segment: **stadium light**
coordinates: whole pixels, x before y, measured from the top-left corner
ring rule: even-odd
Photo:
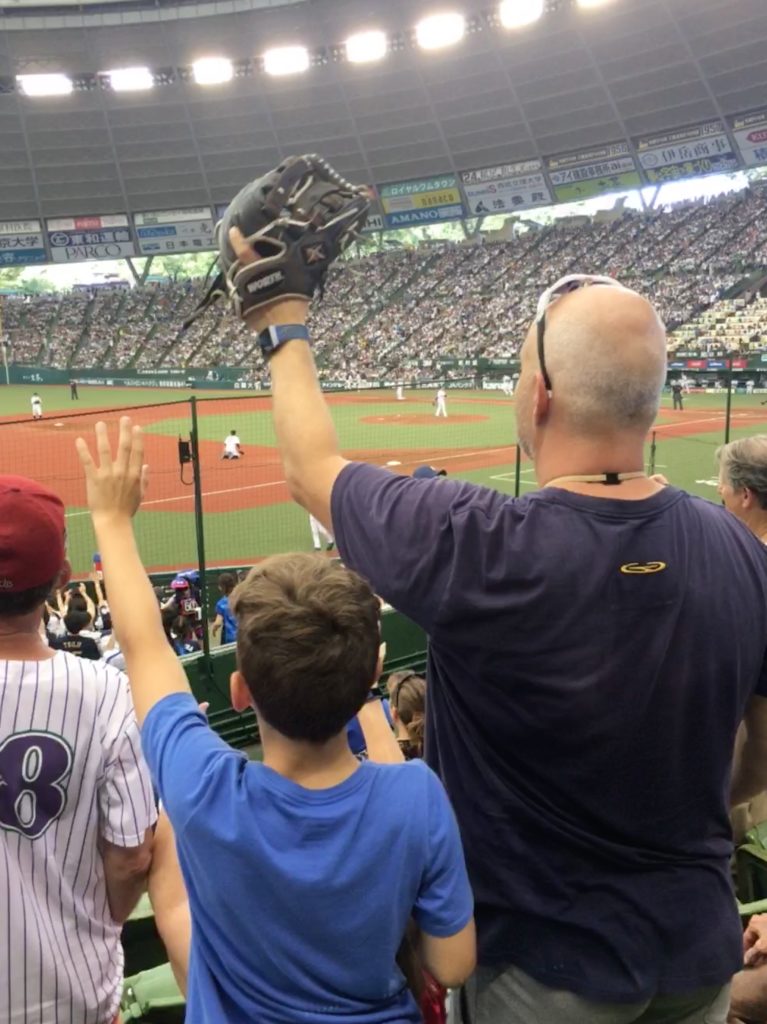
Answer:
[[[385,33],[378,30],[372,30],[358,33],[349,37],[345,42],[346,56],[349,61],[355,63],[362,63],[375,61],[384,57],[387,49],[387,41]]]
[[[128,68],[116,69],[107,72],[112,89],[117,92],[126,91],[141,91],[151,89],[155,83],[148,67],[129,67]]]
[[[46,74],[24,74],[16,76],[16,80],[23,94],[30,97],[61,96],[71,94],[73,90],[73,84],[70,78],[63,74],[57,73],[48,73]]]
[[[194,81],[200,85],[213,85],[225,83],[231,81],[233,77],[233,66],[231,61],[226,58],[218,57],[208,57],[199,59],[192,64],[192,70]]]
[[[509,29],[520,28],[531,24],[540,19],[544,11],[544,0],[503,0],[499,7],[499,17],[502,27]]]
[[[309,67],[310,62],[308,50],[302,46],[288,46],[270,49],[263,54],[264,70],[267,74],[277,76],[294,74],[306,71]]]
[[[446,12],[425,17],[415,27],[416,41],[421,48],[427,50],[434,50],[454,45],[462,39],[465,31],[465,19],[463,15],[457,12]]]

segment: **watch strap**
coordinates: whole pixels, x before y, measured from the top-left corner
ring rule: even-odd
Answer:
[[[308,328],[302,324],[291,324],[289,325],[271,325],[258,334],[258,343],[264,355],[268,357],[281,346],[291,340],[310,340]]]

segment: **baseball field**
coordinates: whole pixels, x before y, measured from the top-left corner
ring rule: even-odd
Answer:
[[[71,401],[68,388],[40,387],[44,419],[32,422],[29,387],[0,387],[0,472],[32,476],[56,490],[66,502],[70,556],[76,575],[89,572],[95,545],[84,501],[84,485],[73,442],[78,435],[89,435],[98,418],[114,421],[125,410],[146,429],[150,488],[137,523],[144,563],[153,570],[172,570],[198,564],[191,466],[179,466],[178,440],[190,437],[191,409],[188,393],[162,390],[80,387],[80,401]],[[274,552],[312,548],[307,515],[290,501],[275,444],[268,395],[241,394],[207,392],[197,402],[204,537],[208,566],[245,565]],[[516,453],[513,401],[496,391],[450,390],[447,397],[448,418],[434,418],[433,391],[408,390],[405,401],[396,401],[392,391],[347,392],[328,396],[344,455],[408,473],[423,463],[446,469],[450,475],[514,494]],[[726,394],[693,393],[684,397],[685,410],[672,412],[670,395],[665,398],[655,429],[655,468],[675,484],[716,501],[715,449],[724,439]],[[767,431],[767,408],[761,395],[732,395],[731,438]],[[222,461],[223,440],[232,429],[236,430],[246,454],[238,461]],[[520,479],[522,493],[536,486],[532,467],[523,458]],[[651,440],[648,436],[647,463],[651,462]]]

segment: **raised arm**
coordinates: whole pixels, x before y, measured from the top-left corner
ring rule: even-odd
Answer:
[[[284,343],[271,357],[269,362],[272,384],[274,426],[288,485],[293,498],[327,527],[331,526],[330,500],[333,483],[346,462],[341,456],[336,431],[318,381],[314,359],[308,342],[297,339]],[[308,309],[307,300],[283,299],[253,311],[247,321],[250,328],[258,334],[270,326],[305,325]],[[231,230],[230,241],[240,260],[246,263],[255,262],[256,256],[236,229]]]
[[[143,439],[140,428],[132,425],[128,416],[120,419],[119,440],[116,454],[113,458],[107,427],[103,422],[97,423],[95,430],[97,462],[82,437],[76,442],[86,479],[87,498],[100,551],[114,626],[119,636],[138,721],[142,723],[152,706],[170,693],[190,692],[186,676],[175,654],[167,642],[153,589],[140,559],[134,535],[132,519],[140,504],[146,478]]]

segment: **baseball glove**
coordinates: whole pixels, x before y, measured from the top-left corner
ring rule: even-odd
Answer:
[[[213,303],[223,296],[229,299],[236,315],[243,319],[252,311],[278,298],[295,297],[311,299],[322,287],[329,267],[358,235],[366,220],[370,202],[366,187],[349,184],[316,154],[288,158],[275,169],[243,188],[231,202],[217,228],[218,257],[216,261],[220,271],[196,309],[183,326],[184,330]],[[241,264],[229,243],[229,229],[236,226],[259,258],[255,263]]]

